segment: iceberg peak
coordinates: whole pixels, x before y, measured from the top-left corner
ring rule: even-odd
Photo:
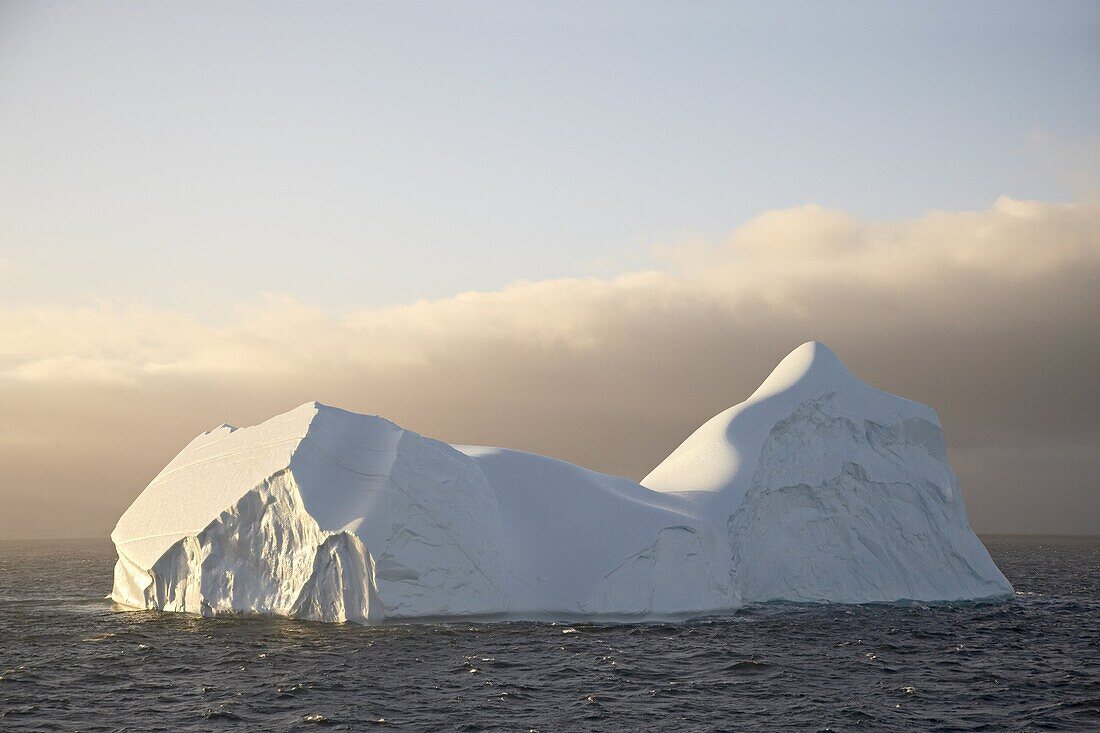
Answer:
[[[921,418],[939,428],[938,418],[930,408],[874,388],[856,377],[829,347],[818,341],[808,341],[785,356],[749,398],[716,415],[696,430],[640,483],[659,492],[703,492],[724,494],[730,506],[739,503],[752,479],[757,457],[772,429],[797,413],[800,407],[829,403],[831,411],[862,423],[866,420],[890,426],[911,417]]]
[[[820,390],[836,388],[859,381],[848,369],[834,351],[820,341],[810,341],[801,345],[788,354],[773,370],[751,397],[760,398],[781,392],[798,385],[804,384]]]

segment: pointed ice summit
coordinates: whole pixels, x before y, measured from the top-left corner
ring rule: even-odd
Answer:
[[[657,492],[690,492],[712,517],[726,517],[731,553],[731,581],[743,602],[776,600],[866,602],[906,599],[945,600],[992,597],[1011,593],[1011,587],[970,528],[957,479],[951,470],[938,417],[930,407],[872,388],[855,377],[826,345],[809,341],[787,356],[749,399],[705,423],[641,482]]]
[[[195,439],[159,474],[121,518],[112,536],[119,554],[112,597],[122,605],[214,615],[255,613],[334,621],[374,622],[434,618],[676,618],[727,612],[747,603],[770,601],[846,602],[945,601],[1007,597],[1013,590],[971,530],[934,410],[859,382],[826,346],[812,341],[791,352],[748,400],[710,419],[639,484],[541,456],[498,448],[451,446],[412,433],[383,419],[310,403],[251,428],[220,427]]]

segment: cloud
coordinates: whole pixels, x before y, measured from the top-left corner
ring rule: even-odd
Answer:
[[[0,534],[103,534],[146,482],[193,434],[224,421],[247,425],[312,398],[386,416],[422,433],[454,442],[486,442],[548,453],[601,470],[640,478],[708,417],[747,396],[787,351],[812,337],[827,341],[868,382],[938,407],[979,530],[1088,530],[1097,526],[1095,456],[1100,447],[1100,335],[1100,207],[1096,203],[1052,204],[1001,199],[985,212],[934,212],[914,220],[874,222],[815,206],[765,212],[718,242],[681,242],[657,248],[661,268],[614,277],[515,283],[502,289],[361,312],[329,313],[283,295],[243,304],[215,319],[118,303],[0,309],[0,500],[11,509],[0,522]],[[1025,466],[1037,496],[1054,497],[1014,512],[995,502],[1011,472],[990,469],[989,461]],[[1060,456],[1043,483],[1043,456]],[[1026,486],[1013,485],[1011,496],[1026,496]]]

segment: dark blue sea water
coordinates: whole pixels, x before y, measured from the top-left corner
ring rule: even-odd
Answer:
[[[404,730],[943,731],[1100,730],[1100,538],[986,537],[987,546],[1019,594],[1003,604],[931,606],[768,606],[749,609],[727,618],[654,625],[454,624],[370,628],[266,619],[212,620],[179,615],[117,611],[102,597],[110,590],[113,550],[107,542],[0,543],[0,731],[163,731]]]

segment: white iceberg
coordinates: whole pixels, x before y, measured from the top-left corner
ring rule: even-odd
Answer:
[[[793,351],[749,399],[705,423],[640,484],[542,456],[497,448],[452,446],[410,432],[384,419],[309,403],[252,428],[222,426],[196,438],[152,481],[120,519],[112,535],[118,553],[112,599],[126,606],[214,615],[255,613],[331,621],[371,622],[469,617],[482,619],[679,618],[727,612],[747,603],[778,600],[849,603],[988,599],[1009,596],[1013,591],[971,529],[934,410],[860,383],[828,348],[813,341]]]

